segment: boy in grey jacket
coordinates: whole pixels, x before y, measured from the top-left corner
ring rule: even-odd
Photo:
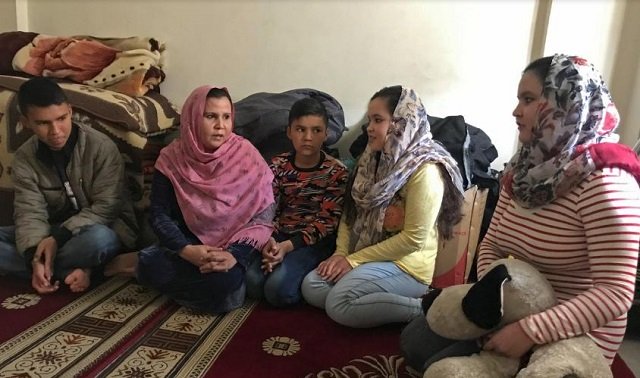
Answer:
[[[15,190],[14,213],[15,226],[0,227],[0,274],[31,275],[32,286],[38,292],[43,294],[57,291],[62,280],[74,293],[86,290],[90,283],[91,268],[101,265],[114,256],[123,246],[134,247],[137,227],[131,204],[125,194],[124,164],[116,145],[105,135],[95,130],[72,123],[72,110],[62,89],[52,80],[39,77],[26,82],[19,88],[18,101],[22,125],[32,130],[35,135],[15,152],[12,175]]]

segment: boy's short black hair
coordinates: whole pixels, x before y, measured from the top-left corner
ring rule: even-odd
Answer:
[[[322,103],[315,99],[310,97],[308,97],[303,99],[296,101],[292,106],[289,113],[288,123],[288,127],[291,127],[292,123],[297,119],[304,116],[318,116],[322,118],[324,123],[325,127],[327,127],[328,121],[328,115],[326,109]]]
[[[52,79],[44,77],[36,77],[27,81],[21,85],[18,91],[18,105],[20,113],[25,117],[30,106],[39,107],[47,107],[53,105],[59,105],[69,102],[62,88]]]

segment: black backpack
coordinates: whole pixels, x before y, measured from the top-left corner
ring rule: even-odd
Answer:
[[[289,110],[296,101],[309,97],[316,99],[323,104],[328,114],[327,137],[324,150],[329,151],[327,147],[336,143],[346,129],[343,108],[337,100],[328,94],[314,89],[296,89],[280,93],[256,93],[234,103],[235,113],[234,132],[249,140],[260,152],[268,163],[274,155],[284,152],[292,151],[293,147],[286,135],[286,129],[288,125]]]

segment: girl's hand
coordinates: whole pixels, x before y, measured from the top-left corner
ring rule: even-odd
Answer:
[[[352,268],[345,256],[339,255],[334,254],[326,260],[320,263],[316,271],[320,277],[329,282],[336,282],[349,272]]]

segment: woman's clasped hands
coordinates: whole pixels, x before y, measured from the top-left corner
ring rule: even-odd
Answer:
[[[228,251],[222,248],[205,245],[188,245],[180,251],[180,256],[194,265],[198,267],[201,273],[222,272],[228,272],[237,262],[234,256]]]

